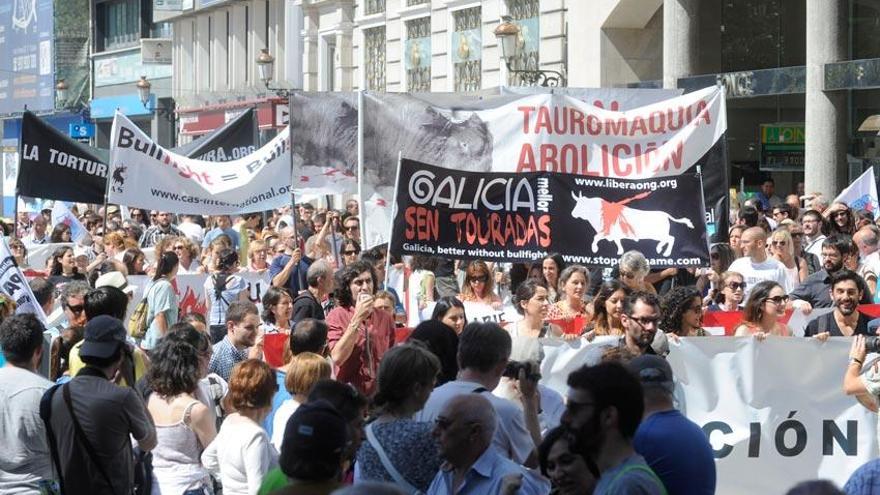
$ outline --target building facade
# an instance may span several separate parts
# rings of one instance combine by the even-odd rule
[[[263,141],[268,140],[287,123],[287,101],[266,86],[260,78],[257,59],[264,48],[274,59],[274,70],[269,85],[272,89],[302,88],[302,19],[301,8],[291,0],[194,0],[189,6],[170,12],[167,18],[173,29],[172,55],[174,71],[171,92],[178,108],[180,142],[187,142],[222,125],[244,109],[256,107]]]

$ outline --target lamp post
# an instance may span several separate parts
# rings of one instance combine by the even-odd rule
[[[64,79],[59,79],[58,83],[56,84],[55,89],[56,105],[64,108],[67,102],[68,92],[69,87],[68,86]]]
[[[278,96],[286,99],[289,98],[291,90],[277,87],[271,87],[270,85],[274,72],[274,66],[275,58],[269,52],[267,48],[262,48],[260,54],[257,58],[256,62],[260,79],[268,91],[272,91]]]
[[[520,54],[520,47],[518,41],[520,30],[519,26],[512,22],[511,16],[502,16],[502,21],[493,32],[501,45],[502,57],[509,73],[517,75],[526,85],[537,86],[565,86],[567,82],[564,74],[560,71],[536,69],[532,70],[526,69],[512,69],[511,64]]]
[[[173,104],[169,106],[162,106],[150,108],[148,105],[151,99],[152,94],[151,91],[152,84],[148,81],[146,76],[142,75],[140,79],[136,84],[136,88],[138,93],[139,98],[145,108],[151,112],[155,112],[170,122],[175,120]]]

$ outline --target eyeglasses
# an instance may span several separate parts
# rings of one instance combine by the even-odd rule
[[[14,250],[23,250],[24,248],[24,246],[22,245],[11,245],[10,248]]]
[[[354,250],[345,250],[344,252],[343,250],[343,255],[351,256],[359,254],[358,251]]]
[[[84,306],[85,305],[82,304],[74,306],[68,305],[66,305],[66,308],[75,314],[78,314],[84,311]]]
[[[782,296],[769,297],[764,300],[766,302],[773,302],[776,306],[782,305],[787,303],[789,299],[789,296],[786,295]]]
[[[185,248],[185,246],[181,245],[175,245],[177,246],[173,246],[173,250],[177,251],[178,250],[184,250]]]
[[[345,226],[342,228],[346,231],[354,231],[359,229],[359,225],[354,225],[352,226]]]
[[[657,325],[661,319],[658,317],[653,318],[649,317],[644,317],[636,318],[630,315],[627,315],[629,319],[638,323],[640,327],[645,327],[649,325]]]
[[[740,290],[745,290],[746,286],[747,286],[745,282],[731,282],[727,284],[726,283],[727,289],[728,288],[733,291]]]
[[[96,235],[102,236],[104,235],[104,231],[102,230],[98,230],[97,232],[96,230]]]

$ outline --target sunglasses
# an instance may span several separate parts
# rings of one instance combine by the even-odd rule
[[[847,216],[848,216],[848,212],[846,211],[838,211],[834,213],[833,212],[832,217]]]
[[[773,241],[770,243],[774,246],[785,246],[787,245],[787,241]]]
[[[766,302],[773,302],[776,306],[782,305],[787,303],[789,299],[789,296],[786,295],[782,296],[769,297],[764,300]]]
[[[72,305],[66,305],[66,308],[75,314],[78,314],[84,311],[84,305],[80,304],[82,305],[70,306]]]
[[[354,250],[345,250],[344,252],[343,250],[343,255],[346,255],[351,256],[359,254],[358,251]]]
[[[482,283],[486,283],[488,280],[488,276],[484,275],[482,276],[472,277],[470,281],[473,282]]]
[[[179,245],[175,246],[173,246],[173,250],[184,250],[185,248],[185,246]]]
[[[744,291],[747,285],[745,282],[731,282],[725,285],[730,289],[734,291],[741,289]]]
[[[345,226],[344,229],[346,231],[351,231],[358,230],[360,226],[356,225],[354,226]]]

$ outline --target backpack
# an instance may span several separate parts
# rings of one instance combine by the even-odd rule
[[[228,306],[229,304],[221,294],[226,290],[229,274],[222,272],[220,272],[213,275],[214,297],[215,300],[224,302]]]
[[[144,297],[137,305],[129,318],[127,327],[128,333],[133,339],[143,339],[149,327],[148,322],[148,311],[149,309],[147,297]]]

